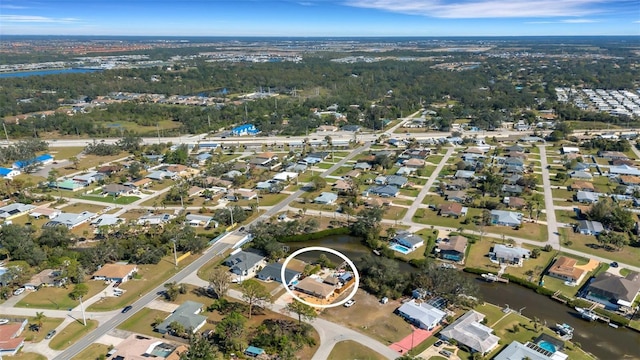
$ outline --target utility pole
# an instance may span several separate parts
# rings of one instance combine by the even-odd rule
[[[175,267],[178,267],[177,251],[176,246],[176,240],[175,238],[171,241],[173,242],[174,258]]]
[[[82,300],[82,296],[78,298],[80,303],[81,309],[83,320],[83,325],[86,326],[86,318],[84,309]]]
[[[233,228],[234,223],[233,216],[233,212],[232,207],[229,208],[230,214],[231,225]]]
[[[5,122],[3,120],[3,123],[2,123],[5,134],[7,145],[9,145],[9,140],[8,133],[7,131]]]

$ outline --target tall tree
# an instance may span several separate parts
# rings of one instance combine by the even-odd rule
[[[302,320],[310,321],[316,318],[318,314],[317,315],[316,309],[295,299],[291,303],[287,304],[286,308],[285,308],[287,312],[297,314],[298,316],[298,321],[299,325],[302,325]]]
[[[44,320],[46,317],[47,316],[43,313],[45,312],[36,312],[34,319],[37,325],[38,332],[39,332],[43,324]]]
[[[209,285],[211,290],[215,293],[218,298],[223,298],[226,294],[230,286],[231,282],[231,275],[229,271],[222,267],[218,266],[213,269],[210,274],[209,279]]]
[[[244,350],[245,343],[246,321],[248,320],[239,313],[235,311],[234,310],[216,325],[216,334],[220,345],[225,352],[228,352],[236,350]]]
[[[222,354],[218,350],[216,346],[211,343],[209,339],[201,334],[193,334],[189,340],[189,348],[184,352],[180,354],[180,360],[218,360],[223,359]]]
[[[250,279],[243,282],[241,286],[242,298],[249,304],[248,315],[249,319],[251,318],[253,309],[255,306],[259,307],[263,306],[265,302],[270,302],[270,295],[266,288],[255,279]]]
[[[83,283],[80,283],[75,285],[73,290],[72,291],[69,295],[72,299],[77,300],[78,300],[88,294],[89,289],[87,285]]]

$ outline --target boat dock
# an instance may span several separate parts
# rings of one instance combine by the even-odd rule
[[[487,273],[480,275],[488,282],[492,282],[509,283],[509,280],[505,278],[503,278],[491,273]]]
[[[567,300],[561,298],[558,296],[562,293],[560,292],[562,291],[558,290],[550,297],[553,299],[561,303],[566,304],[567,302]]]

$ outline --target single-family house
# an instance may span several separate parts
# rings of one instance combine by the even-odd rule
[[[631,270],[629,274],[623,277],[606,272],[599,274],[588,286],[586,290],[588,299],[604,304],[607,307],[612,307],[616,308],[621,306],[630,307],[634,304],[640,290],[640,274]]]
[[[230,267],[231,272],[236,275],[235,281],[251,278],[265,266],[266,266],[266,262],[265,257],[257,253],[241,250],[238,252],[231,255],[224,261],[224,265]]]
[[[91,221],[91,225],[98,227],[107,226],[111,226],[115,225],[124,221],[124,219],[111,214],[103,214]]]
[[[468,180],[464,179],[455,179],[445,184],[446,185],[446,189],[449,190],[459,191],[460,190],[464,190],[468,188],[470,184]]]
[[[408,182],[408,180],[406,177],[395,175],[390,175],[386,177],[386,184],[400,188],[404,187]]]
[[[402,164],[403,166],[413,168],[423,168],[425,165],[425,160],[423,159],[415,158],[411,158],[407,160],[405,160]]]
[[[22,320],[8,323],[0,326],[0,357],[5,356],[15,356],[18,352],[24,345],[24,337],[19,337],[22,332],[28,323],[27,319]]]
[[[510,208],[517,209],[523,209],[526,205],[526,200],[522,198],[518,197],[511,196],[509,197],[505,197],[502,202]]]
[[[146,175],[146,178],[153,180],[159,181],[167,179],[177,179],[178,175],[175,173],[169,171],[163,170],[158,170],[150,173]]]
[[[336,191],[339,193],[343,193],[347,192],[351,190],[351,184],[345,180],[339,179],[332,185],[332,190]]]
[[[278,157],[275,153],[269,152],[264,152],[257,155],[249,161],[250,164],[260,168],[272,170],[281,165],[282,164],[278,161]]]
[[[283,182],[288,182],[292,180],[297,178],[299,174],[295,172],[280,172],[276,174],[275,174],[272,179],[276,181]]]
[[[34,209],[29,213],[29,216],[38,219],[43,218],[52,219],[56,217],[62,213],[62,211],[58,209],[45,207],[38,207]]]
[[[36,207],[32,205],[20,203],[14,203],[0,207],[0,218],[6,220],[10,220],[29,213],[35,209]]]
[[[188,197],[192,197],[199,196],[203,193],[205,189],[197,186],[191,186],[187,191],[187,193]]]
[[[74,213],[62,213],[53,219],[44,224],[43,228],[59,226],[65,226],[69,229],[72,229],[85,223],[89,221],[94,218],[97,214],[86,211],[84,211],[78,214]]]
[[[482,314],[473,310],[470,310],[440,332],[441,337],[446,340],[453,339],[459,344],[466,346],[473,352],[477,352],[483,354],[487,354],[497,347],[500,338],[493,334],[493,329],[481,323],[485,316]]]
[[[306,277],[293,286],[298,291],[322,299],[327,299],[335,292],[336,286],[328,284],[319,279],[312,277]]]
[[[262,355],[265,353],[264,349],[258,347],[252,346],[248,346],[246,350],[245,348],[244,355],[251,357],[255,357],[254,358]]]
[[[108,176],[110,176],[115,173],[119,172],[122,168],[120,165],[106,165],[99,167],[95,170],[99,173]]]
[[[333,204],[337,201],[338,197],[338,195],[334,193],[328,192],[323,192],[312,201],[315,203],[329,205]]]
[[[575,231],[581,234],[588,235],[592,235],[596,236],[605,230],[601,222],[596,221],[586,220],[579,220],[577,225]]]
[[[621,165],[617,166],[611,166],[609,169],[609,173],[613,175],[628,175],[639,176],[640,174],[640,169],[637,168],[632,166],[626,165]]]
[[[566,281],[576,283],[580,283],[587,271],[576,267],[577,261],[576,259],[571,258],[564,256],[559,256],[552,265],[547,272],[547,275],[553,277]]]
[[[565,360],[569,358],[568,355],[563,353],[556,348],[556,351],[552,353],[549,351],[532,342],[521,343],[517,341],[513,341],[497,355],[492,360],[520,360],[524,359],[533,360]]]
[[[301,173],[305,172],[308,168],[308,164],[303,162],[297,162],[299,163],[292,164],[288,166],[287,166],[285,170],[288,172]]]
[[[457,190],[455,191],[445,191],[444,194],[446,200],[448,201],[460,203],[464,203],[467,199],[467,195],[465,191],[461,190]]]
[[[219,223],[210,216],[201,215],[193,214],[187,214],[185,219],[188,224],[193,227],[205,227],[205,228],[210,226],[214,228],[218,227]]]
[[[16,169],[12,169],[8,168],[0,167],[0,178],[10,179],[14,179],[13,178],[21,173],[20,171]]]
[[[359,162],[354,165],[353,169],[355,169],[363,171],[367,171],[371,170],[372,166],[372,165],[367,162]]]
[[[141,178],[129,182],[123,183],[123,185],[131,187],[135,189],[140,189],[147,188],[151,183],[152,185],[153,180],[149,178]]]
[[[491,210],[491,220],[492,224],[496,225],[509,226],[517,226],[521,225],[523,215],[522,213],[510,211],[498,210]]]
[[[181,325],[184,329],[193,333],[197,332],[206,323],[207,317],[200,314],[202,310],[203,304],[188,300],[182,304],[161,323],[155,327],[156,331],[162,334],[167,334],[170,330],[170,324],[176,322]]]
[[[636,186],[640,185],[640,176],[622,175],[618,177],[621,184],[629,186]]]
[[[589,204],[597,202],[599,197],[599,194],[594,192],[578,191],[576,195],[575,196],[577,201],[581,203],[585,203]]]
[[[153,214],[149,213],[140,217],[137,221],[137,225],[161,226],[162,226],[175,217],[170,214],[158,213],[160,214]]]
[[[273,281],[281,283],[283,282],[281,277],[282,263],[270,263],[264,267],[261,271],[257,273],[256,277],[263,281]],[[288,287],[298,280],[301,274],[302,273],[286,268],[285,269],[285,279],[284,283]]]
[[[577,147],[575,147],[563,146],[561,149],[562,154],[567,154],[576,153],[576,154],[580,152],[580,149]]]
[[[117,347],[108,352],[106,358],[114,360],[147,360],[155,358],[157,360],[179,360],[181,354],[189,349],[184,345],[178,345],[153,337],[132,333],[125,339],[119,342]]]
[[[46,269],[31,277],[31,279],[26,283],[22,285],[26,290],[36,291],[42,287],[56,286],[55,287],[63,285],[67,281],[59,276],[61,276],[61,271],[57,270],[50,269]]]
[[[394,237],[392,241],[405,247],[411,250],[414,250],[424,245],[424,239],[418,235],[412,233],[407,231],[398,231]]]
[[[457,262],[461,262],[465,258],[465,253],[468,243],[468,241],[466,237],[459,235],[451,236],[448,240],[444,240],[440,241],[437,245],[437,253],[440,258]]]
[[[509,146],[505,148],[505,151],[510,152],[524,152],[525,147],[515,144],[510,146]]]
[[[317,132],[335,132],[339,129],[335,126],[331,125],[321,125],[317,128]]]
[[[105,197],[106,196],[118,197],[119,196],[131,194],[131,193],[136,190],[132,187],[119,184],[108,184],[102,187],[102,193]]]
[[[85,186],[87,186],[105,177],[106,176],[95,171],[90,171],[90,172],[83,174],[74,176],[72,179],[74,182],[79,183]]]
[[[528,143],[535,143],[540,142],[544,143],[545,141],[543,138],[535,136],[526,136],[519,139],[518,140],[518,141]]]
[[[474,171],[464,170],[457,170],[454,176],[455,178],[460,179],[471,179],[475,178],[475,173]]]
[[[569,173],[569,175],[572,179],[591,180],[593,179],[593,177],[590,173],[586,171],[577,170]]]
[[[524,190],[522,186],[518,185],[514,185],[504,184],[501,189],[504,194],[513,195],[518,195],[522,194],[523,190]]]
[[[620,159],[628,159],[628,156],[622,152],[618,151],[598,151],[598,156],[609,160]]]
[[[463,215],[463,211],[464,207],[459,203],[455,202],[449,202],[440,205],[438,214],[441,216],[448,217],[452,217],[457,218]]]
[[[530,256],[530,251],[521,247],[515,246],[511,246],[500,244],[496,244],[493,248],[489,254],[490,259],[501,264],[504,264],[516,266],[523,266],[523,259],[528,259]]]
[[[381,197],[396,197],[399,192],[399,189],[395,186],[388,185],[384,185],[382,186],[377,186],[371,187],[366,191],[368,194],[372,194],[377,195]]]
[[[570,190],[575,191],[595,192],[595,188],[594,186],[591,182],[585,181],[579,181],[575,180],[570,186]]]
[[[440,323],[447,315],[447,313],[425,302],[417,302],[413,299],[404,303],[397,309],[397,313],[406,320],[422,329],[431,330],[437,327]]]
[[[116,263],[114,264],[105,264],[92,275],[92,279],[106,281],[123,283],[133,278],[134,274],[138,271],[136,264],[122,264]]]
[[[395,175],[404,176],[410,176],[415,173],[416,173],[418,169],[413,167],[402,166],[396,171]]]
[[[199,165],[204,165],[207,161],[213,157],[213,155],[209,153],[205,152],[206,153],[201,153],[196,156],[196,160]]]
[[[344,178],[345,180],[358,178],[361,174],[362,173],[358,170],[354,170],[356,169],[349,171],[342,176],[343,180]]]

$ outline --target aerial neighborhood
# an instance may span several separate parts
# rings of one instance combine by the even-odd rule
[[[550,56],[515,52],[511,47],[482,49],[463,44],[423,58],[352,56],[314,60],[327,66],[325,75],[306,79],[316,87],[275,86],[249,93],[221,85],[196,95],[172,94],[165,82],[192,86],[197,71],[236,69],[242,80],[278,71],[281,61],[297,70],[304,58],[270,55],[232,56],[203,52],[186,59],[179,50],[169,63],[150,64],[147,56],[81,60],[118,66],[116,79],[101,77],[111,71],[100,69],[100,83],[110,90],[125,77],[135,85],[115,91],[61,98],[49,112],[34,111],[43,99],[17,99],[16,116],[4,115],[6,140],[0,149],[0,357],[9,359],[32,354],[51,359],[197,359],[198,350],[213,359],[530,359],[541,360],[637,358],[640,327],[640,149],[638,83],[604,86],[579,80],[547,83],[546,71],[559,77],[561,47]],[[362,104],[358,88],[385,71],[385,63],[402,64],[422,82],[421,71],[463,83],[426,93],[407,103],[399,94],[419,91],[384,75],[385,87],[376,84]],[[368,46],[340,42],[334,51],[372,51]],[[464,78],[482,66],[491,74],[490,81]],[[341,98],[327,83],[345,75]],[[268,44],[284,52],[313,45],[295,45]],[[49,90],[47,77],[33,82]],[[580,53],[581,59],[612,59]],[[23,90],[8,80],[12,95]],[[135,114],[136,121],[125,121],[124,113]],[[508,76],[498,64],[511,64]],[[612,346],[596,345],[599,336]],[[100,121],[93,129],[81,124]],[[624,69],[638,70],[621,60]],[[206,72],[211,80],[223,75]]]

